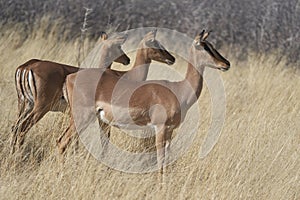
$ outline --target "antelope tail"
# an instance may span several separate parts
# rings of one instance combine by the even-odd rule
[[[19,100],[24,101],[25,97],[24,95],[24,91],[22,85],[22,76],[23,70],[19,68],[18,68],[15,73],[15,83],[18,99],[21,99]]]
[[[15,81],[18,98],[22,101],[26,100],[25,99],[32,103],[34,103],[34,100],[36,96],[36,87],[34,75],[32,71],[25,68],[21,69],[17,69],[16,73],[15,74]]]

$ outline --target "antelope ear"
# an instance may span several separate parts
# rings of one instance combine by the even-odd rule
[[[197,35],[201,38],[202,38],[205,32],[205,30],[201,30],[203,31]]]
[[[197,35],[196,36],[193,42],[194,46],[200,46],[201,45],[201,41],[202,33],[201,33]]]
[[[108,36],[106,32],[102,31],[100,34],[100,37],[101,41],[107,40]]]
[[[111,43],[114,45],[120,45],[124,44],[128,37],[128,35],[126,34],[121,34],[123,35],[120,34],[118,35],[113,38],[112,37]]]
[[[202,34],[203,32],[201,39],[201,41],[205,41],[209,35],[212,31],[211,30],[207,32],[203,31]]]
[[[144,38],[146,42],[154,42],[156,36],[157,30],[158,29],[155,29],[146,34]]]

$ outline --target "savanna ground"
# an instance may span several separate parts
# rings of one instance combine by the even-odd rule
[[[210,154],[205,159],[199,159],[199,149],[210,123],[210,97],[208,89],[204,88],[198,104],[201,110],[200,127],[191,147],[183,156],[170,166],[165,185],[161,187],[157,184],[156,173],[140,174],[130,174],[110,169],[93,158],[80,143],[78,150],[73,145],[67,152],[64,165],[60,162],[55,143],[56,139],[66,126],[68,121],[68,115],[59,113],[48,113],[28,134],[24,143],[25,148],[13,155],[9,155],[9,141],[11,127],[16,117],[17,105],[17,99],[14,84],[14,73],[17,66],[31,58],[38,58],[76,65],[78,43],[55,43],[52,37],[44,38],[37,35],[29,38],[20,45],[17,40],[17,33],[11,33],[0,39],[1,64],[1,106],[0,169],[0,195],[1,199],[103,199],[192,199],[300,199],[300,136],[299,71],[291,66],[286,66],[284,59],[278,60],[275,53],[267,55],[251,55],[247,62],[240,62],[227,53],[226,57],[231,61],[232,68],[227,73],[221,73],[226,91],[226,119],[221,136],[217,144]],[[112,141],[122,141],[129,149],[132,144],[134,149],[143,147],[142,141],[125,139],[121,134],[113,134]],[[181,71],[186,69],[175,63],[175,68]],[[155,145],[149,141],[149,145]]]

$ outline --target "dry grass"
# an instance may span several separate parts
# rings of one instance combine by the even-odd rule
[[[19,47],[15,47],[14,34],[0,38],[1,66],[1,92],[0,151],[0,195],[1,199],[129,199],[300,199],[300,145],[300,122],[300,108],[299,71],[286,67],[283,61],[276,64],[276,57],[267,55],[259,56],[251,56],[249,62],[242,63],[231,59],[232,69],[226,73],[222,73],[226,90],[227,102],[227,112],[225,125],[221,136],[215,148],[205,159],[200,160],[198,156],[199,150],[210,121],[210,98],[207,88],[204,88],[199,104],[203,114],[200,119],[201,126],[194,142],[190,149],[182,157],[169,167],[166,184],[162,187],[157,186],[156,173],[140,174],[130,174],[117,171],[108,168],[97,161],[80,145],[77,151],[73,146],[68,150],[64,165],[60,162],[56,149],[55,140],[67,124],[67,114],[49,113],[28,133],[25,144],[26,148],[22,151],[12,156],[8,156],[9,146],[10,128],[16,117],[17,102],[14,86],[14,71],[18,65],[31,58],[39,58],[72,64],[76,64],[77,43],[53,43],[52,38],[46,39],[30,39],[26,41]],[[120,134],[113,134],[112,142],[122,138]],[[141,145],[141,141],[135,139],[132,145],[137,146]]]

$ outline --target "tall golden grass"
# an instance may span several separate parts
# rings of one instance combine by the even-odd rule
[[[9,147],[10,129],[16,117],[17,105],[17,99],[14,84],[14,72],[17,66],[32,58],[44,59],[76,65],[78,43],[58,43],[51,37],[44,39],[38,35],[31,37],[21,43],[14,38],[20,37],[13,32],[0,38],[0,67],[1,100],[0,143],[0,199],[179,199],[300,199],[300,109],[299,70],[285,66],[284,60],[278,61],[276,55],[251,55],[249,60],[243,62],[234,59],[234,55],[226,55],[232,64],[232,68],[227,72],[221,74],[224,81],[226,93],[226,119],[221,136],[217,144],[210,154],[204,159],[199,159],[199,149],[210,123],[210,97],[208,89],[204,87],[199,102],[202,116],[198,118],[201,125],[191,148],[179,159],[169,167],[165,183],[162,188],[157,182],[156,173],[140,174],[129,174],[111,169],[98,162],[79,143],[79,148],[72,146],[68,149],[64,163],[61,162],[55,146],[55,140],[68,124],[68,115],[60,113],[49,113],[34,127],[29,132],[25,140],[24,149],[13,155],[9,155]],[[132,145],[133,149],[144,147],[144,141],[124,138],[121,134],[112,134],[112,142],[122,141],[125,146]],[[174,67],[179,70],[180,63]],[[153,145],[149,140],[147,145]],[[93,47],[90,43],[87,47]]]

